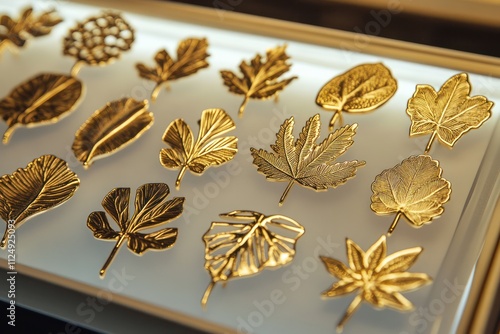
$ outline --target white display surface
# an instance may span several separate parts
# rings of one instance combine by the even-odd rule
[[[131,51],[114,63],[102,68],[83,67],[78,76],[85,85],[86,94],[76,110],[56,124],[15,131],[9,144],[0,147],[0,174],[9,174],[45,153],[64,158],[81,179],[81,185],[73,198],[62,206],[29,220],[16,233],[18,263],[106,291],[111,291],[130,298],[248,333],[331,333],[354,296],[323,300],[319,297],[336,279],[327,273],[317,255],[325,255],[345,261],[345,237],[352,239],[365,250],[387,230],[394,216],[378,216],[370,210],[371,183],[380,172],[397,164],[409,156],[422,153],[429,137],[409,137],[410,119],[404,110],[417,84],[431,84],[436,90],[457,71],[341,50],[124,13],[125,19],[135,28],[136,40]],[[354,144],[338,161],[365,160],[367,165],[359,169],[356,177],[336,189],[318,193],[295,185],[281,208],[277,203],[287,183],[269,183],[251,162],[250,147],[269,149],[282,122],[294,115],[296,137],[308,118],[319,112],[322,123],[320,140],[326,137],[331,114],[315,105],[315,97],[320,88],[333,77],[359,64],[381,62],[389,68],[398,82],[398,90],[390,101],[371,114],[344,114],[344,122],[359,124]],[[388,253],[417,246],[425,248],[417,262],[409,271],[426,273],[433,277],[443,277],[452,286],[447,293],[431,295],[432,285],[404,294],[417,308],[416,312],[402,313],[388,309],[380,311],[364,304],[346,325],[345,333],[418,333],[426,331],[449,304],[446,300],[462,298],[465,282],[440,271],[490,139],[497,125],[500,100],[500,79],[471,74],[472,95],[485,95],[494,102],[493,117],[479,129],[466,134],[451,150],[435,142],[430,155],[440,161],[444,177],[452,183],[452,193],[443,216],[421,229],[414,229],[402,219],[394,233],[388,240]],[[179,41],[188,37],[207,37],[210,67],[188,77],[172,82],[170,92],[163,90],[150,108],[155,118],[153,127],[133,144],[106,158],[98,160],[86,171],[74,157],[71,148],[75,132],[90,115],[108,102],[127,96],[139,100],[148,99],[154,84],[140,79],[135,68],[137,61],[152,66],[155,53],[164,47],[173,55]],[[204,312],[199,302],[211,278],[204,267],[204,244],[201,238],[219,214],[239,209],[290,216],[307,229],[297,244],[297,253],[292,264],[277,270],[267,270],[253,277],[231,281],[224,287],[216,285]],[[88,213],[101,210],[101,199],[114,187],[130,187],[133,195],[138,186],[151,182],[166,182],[171,188],[171,196],[186,196],[183,216],[168,225],[179,229],[179,236],[174,248],[159,252],[150,251],[139,257],[122,246],[104,280],[97,275],[115,243],[95,239],[86,225]],[[186,172],[179,192],[174,187],[177,171],[163,169],[158,158],[160,149],[167,146],[160,140],[167,125],[176,118],[183,118],[196,134],[201,111],[209,108],[223,108],[235,120],[239,151],[234,160],[220,167],[208,169],[201,177]],[[55,1],[39,1],[34,8],[47,9],[47,2],[55,6],[65,20],[48,36],[31,40],[17,56],[5,51],[0,61],[0,97],[6,96],[15,86],[42,72],[69,73],[74,59],[62,55],[62,38],[76,22],[99,13],[100,8]],[[236,70],[240,62],[286,41],[293,65],[288,76],[299,76],[280,95],[279,102],[250,100],[242,119],[236,116],[243,97],[228,92],[219,74],[222,69]],[[28,2],[0,0],[0,12],[16,16]],[[110,284],[116,273],[128,275],[119,287]],[[6,123],[0,123],[0,132],[6,131]],[[8,253],[1,251],[4,260]]]

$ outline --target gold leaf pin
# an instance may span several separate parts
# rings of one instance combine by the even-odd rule
[[[328,272],[340,280],[322,293],[322,297],[337,297],[358,291],[358,293],[347,309],[343,317],[337,326],[337,332],[342,332],[345,324],[359,307],[362,301],[367,302],[378,308],[388,307],[402,311],[407,311],[413,309],[412,303],[399,292],[413,290],[430,283],[431,279],[426,273],[412,273],[406,272],[415,262],[423,249],[419,247],[402,250],[386,256],[386,236],[381,236],[378,241],[365,252],[352,240],[346,239],[348,266],[336,259],[320,256]]]
[[[349,179],[354,177],[358,167],[365,165],[364,161],[351,161],[336,163],[335,160],[347,150],[353,143],[353,138],[356,132],[357,124],[347,125],[330,134],[319,144],[315,143],[320,133],[320,115],[316,114],[307,121],[295,143],[293,135],[294,117],[287,119],[280,127],[275,144],[270,146],[273,151],[269,152],[262,149],[251,148],[253,159],[253,164],[258,167],[258,172],[264,174],[269,181],[289,182],[279,202],[281,206],[292,186],[296,183],[308,188],[318,191],[322,191],[342,185]]]
[[[15,228],[19,228],[24,222],[36,215],[58,206],[62,204],[71,198],[79,186],[80,182],[76,174],[69,169],[67,163],[63,160],[51,155],[44,155],[32,161],[23,169],[19,169],[10,175],[5,175],[0,178],[0,216],[7,223],[7,227],[0,243],[0,247],[4,248],[6,243],[8,232],[11,229],[10,224],[14,225]]]
[[[163,183],[153,183],[140,186],[136,191],[135,204],[135,212],[129,220],[130,188],[116,188],[110,191],[103,199],[102,206],[119,227],[118,231],[113,230],[108,222],[105,211],[95,211],[89,214],[87,221],[87,227],[92,231],[95,238],[107,240],[117,240],[114,248],[100,271],[100,276],[104,277],[106,270],[124,241],[128,239],[127,247],[133,252],[140,255],[148,249],[161,250],[174,246],[177,237],[177,228],[165,228],[149,233],[140,233],[145,229],[151,229],[170,222],[180,216],[183,210],[184,197],[175,197],[171,200],[166,200],[169,194],[169,186]]]
[[[220,214],[220,218],[232,219],[236,222],[212,222],[211,226],[202,238],[205,243],[205,266],[211,277],[211,281],[204,294],[201,301],[202,306],[205,306],[213,288],[218,281],[224,283],[234,278],[245,277],[257,274],[267,268],[277,268],[289,263],[294,259],[296,243],[305,231],[303,226],[292,219],[281,215],[274,215],[266,216],[258,212],[242,210],[237,210],[228,213]]]
[[[239,109],[239,116],[242,117],[247,103],[250,98],[257,99],[267,99],[277,95],[282,90],[292,81],[298,77],[295,76],[279,81],[279,78],[290,69],[291,65],[288,61],[290,58],[286,53],[286,44],[266,51],[266,58],[263,62],[262,57],[259,53],[248,63],[242,61],[239,67],[242,74],[241,78],[236,74],[230,71],[224,70],[220,72],[225,85],[229,88],[230,92],[240,95],[244,95],[244,100]]]
[[[205,59],[210,55],[207,53],[208,43],[206,39],[188,38],[179,43],[177,50],[177,60],[174,60],[165,49],[158,52],[154,59],[157,66],[149,67],[141,63],[137,63],[136,67],[139,73],[140,77],[154,81],[156,85],[151,95],[152,101],[155,101],[161,89],[164,85],[168,91],[170,89],[169,82],[195,73],[201,69],[208,67],[209,63]]]
[[[371,111],[379,107],[388,101],[395,93],[397,89],[397,81],[392,75],[389,69],[379,62],[375,64],[364,64],[357,66],[334,78],[324,85],[319,92],[316,98],[316,103],[325,109],[334,112],[329,127],[332,132],[337,121],[343,126],[342,112],[357,113],[362,113]]]

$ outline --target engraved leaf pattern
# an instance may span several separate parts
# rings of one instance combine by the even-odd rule
[[[225,282],[234,278],[252,276],[267,268],[277,268],[289,263],[294,259],[296,243],[305,231],[301,225],[292,219],[281,215],[266,216],[258,212],[241,210],[237,210],[229,213],[221,214],[221,218],[231,219],[235,222],[212,222],[211,226],[202,238],[205,243],[205,267],[211,276],[212,280],[205,292],[201,302],[204,307],[216,282]]]
[[[6,223],[12,219],[16,228],[20,227],[25,221],[52,208],[62,204],[71,198],[79,186],[80,181],[75,173],[69,169],[67,163],[63,160],[51,155],[44,155],[34,160],[28,164],[26,168],[20,169],[9,175],[5,175],[0,178],[0,216]],[[4,248],[8,229],[6,228],[0,247]]]

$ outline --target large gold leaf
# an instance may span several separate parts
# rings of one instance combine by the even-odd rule
[[[70,199],[79,186],[80,182],[76,174],[69,169],[67,163],[63,160],[51,155],[45,155],[34,160],[28,164],[26,168],[20,169],[9,175],[5,175],[0,178],[0,215],[6,223],[11,223],[17,228],[21,226],[26,220],[34,216],[59,205]],[[8,228],[6,228],[0,247],[4,247]]]
[[[250,276],[258,273],[266,268],[273,268],[280,267],[289,263],[293,260],[295,253],[295,247],[297,240],[301,237],[305,230],[300,224],[290,218],[280,215],[266,216],[258,212],[237,210],[229,213],[221,214],[221,217],[235,220],[237,222],[212,222],[211,226],[203,237],[205,244],[205,267],[211,275],[212,280],[205,292],[201,302],[204,307],[207,303],[210,293],[217,282],[225,282],[234,278]]]
[[[9,95],[0,101],[0,115],[7,124],[8,127],[4,134],[3,139],[4,144],[8,143],[13,132],[17,127],[22,126],[30,127],[50,123],[54,123],[63,116],[75,109],[82,95],[82,83],[77,79],[70,76],[47,73],[43,73],[34,77],[14,88]]]
[[[147,110],[148,106],[147,100],[141,101],[137,101],[132,98],[122,98],[124,99],[114,101],[107,103],[105,107],[96,111],[80,128],[76,133],[72,148],[77,159],[83,163],[84,167],[89,167],[93,160],[113,153],[141,136],[153,123],[153,114]]]

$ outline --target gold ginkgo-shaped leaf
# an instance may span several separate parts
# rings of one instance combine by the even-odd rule
[[[411,273],[407,271],[415,262],[422,251],[422,247],[416,247],[399,251],[387,256],[386,236],[382,236],[365,252],[354,242],[347,238],[346,243],[348,266],[338,260],[324,256],[320,256],[328,272],[339,280],[328,289],[322,293],[322,297],[336,297],[357,292],[356,296],[347,309],[343,317],[337,326],[337,332],[342,332],[345,324],[359,307],[363,301],[367,302],[378,308],[388,307],[402,311],[407,311],[413,308],[412,303],[401,294],[401,292],[413,290],[430,283],[431,279],[426,273]]]

